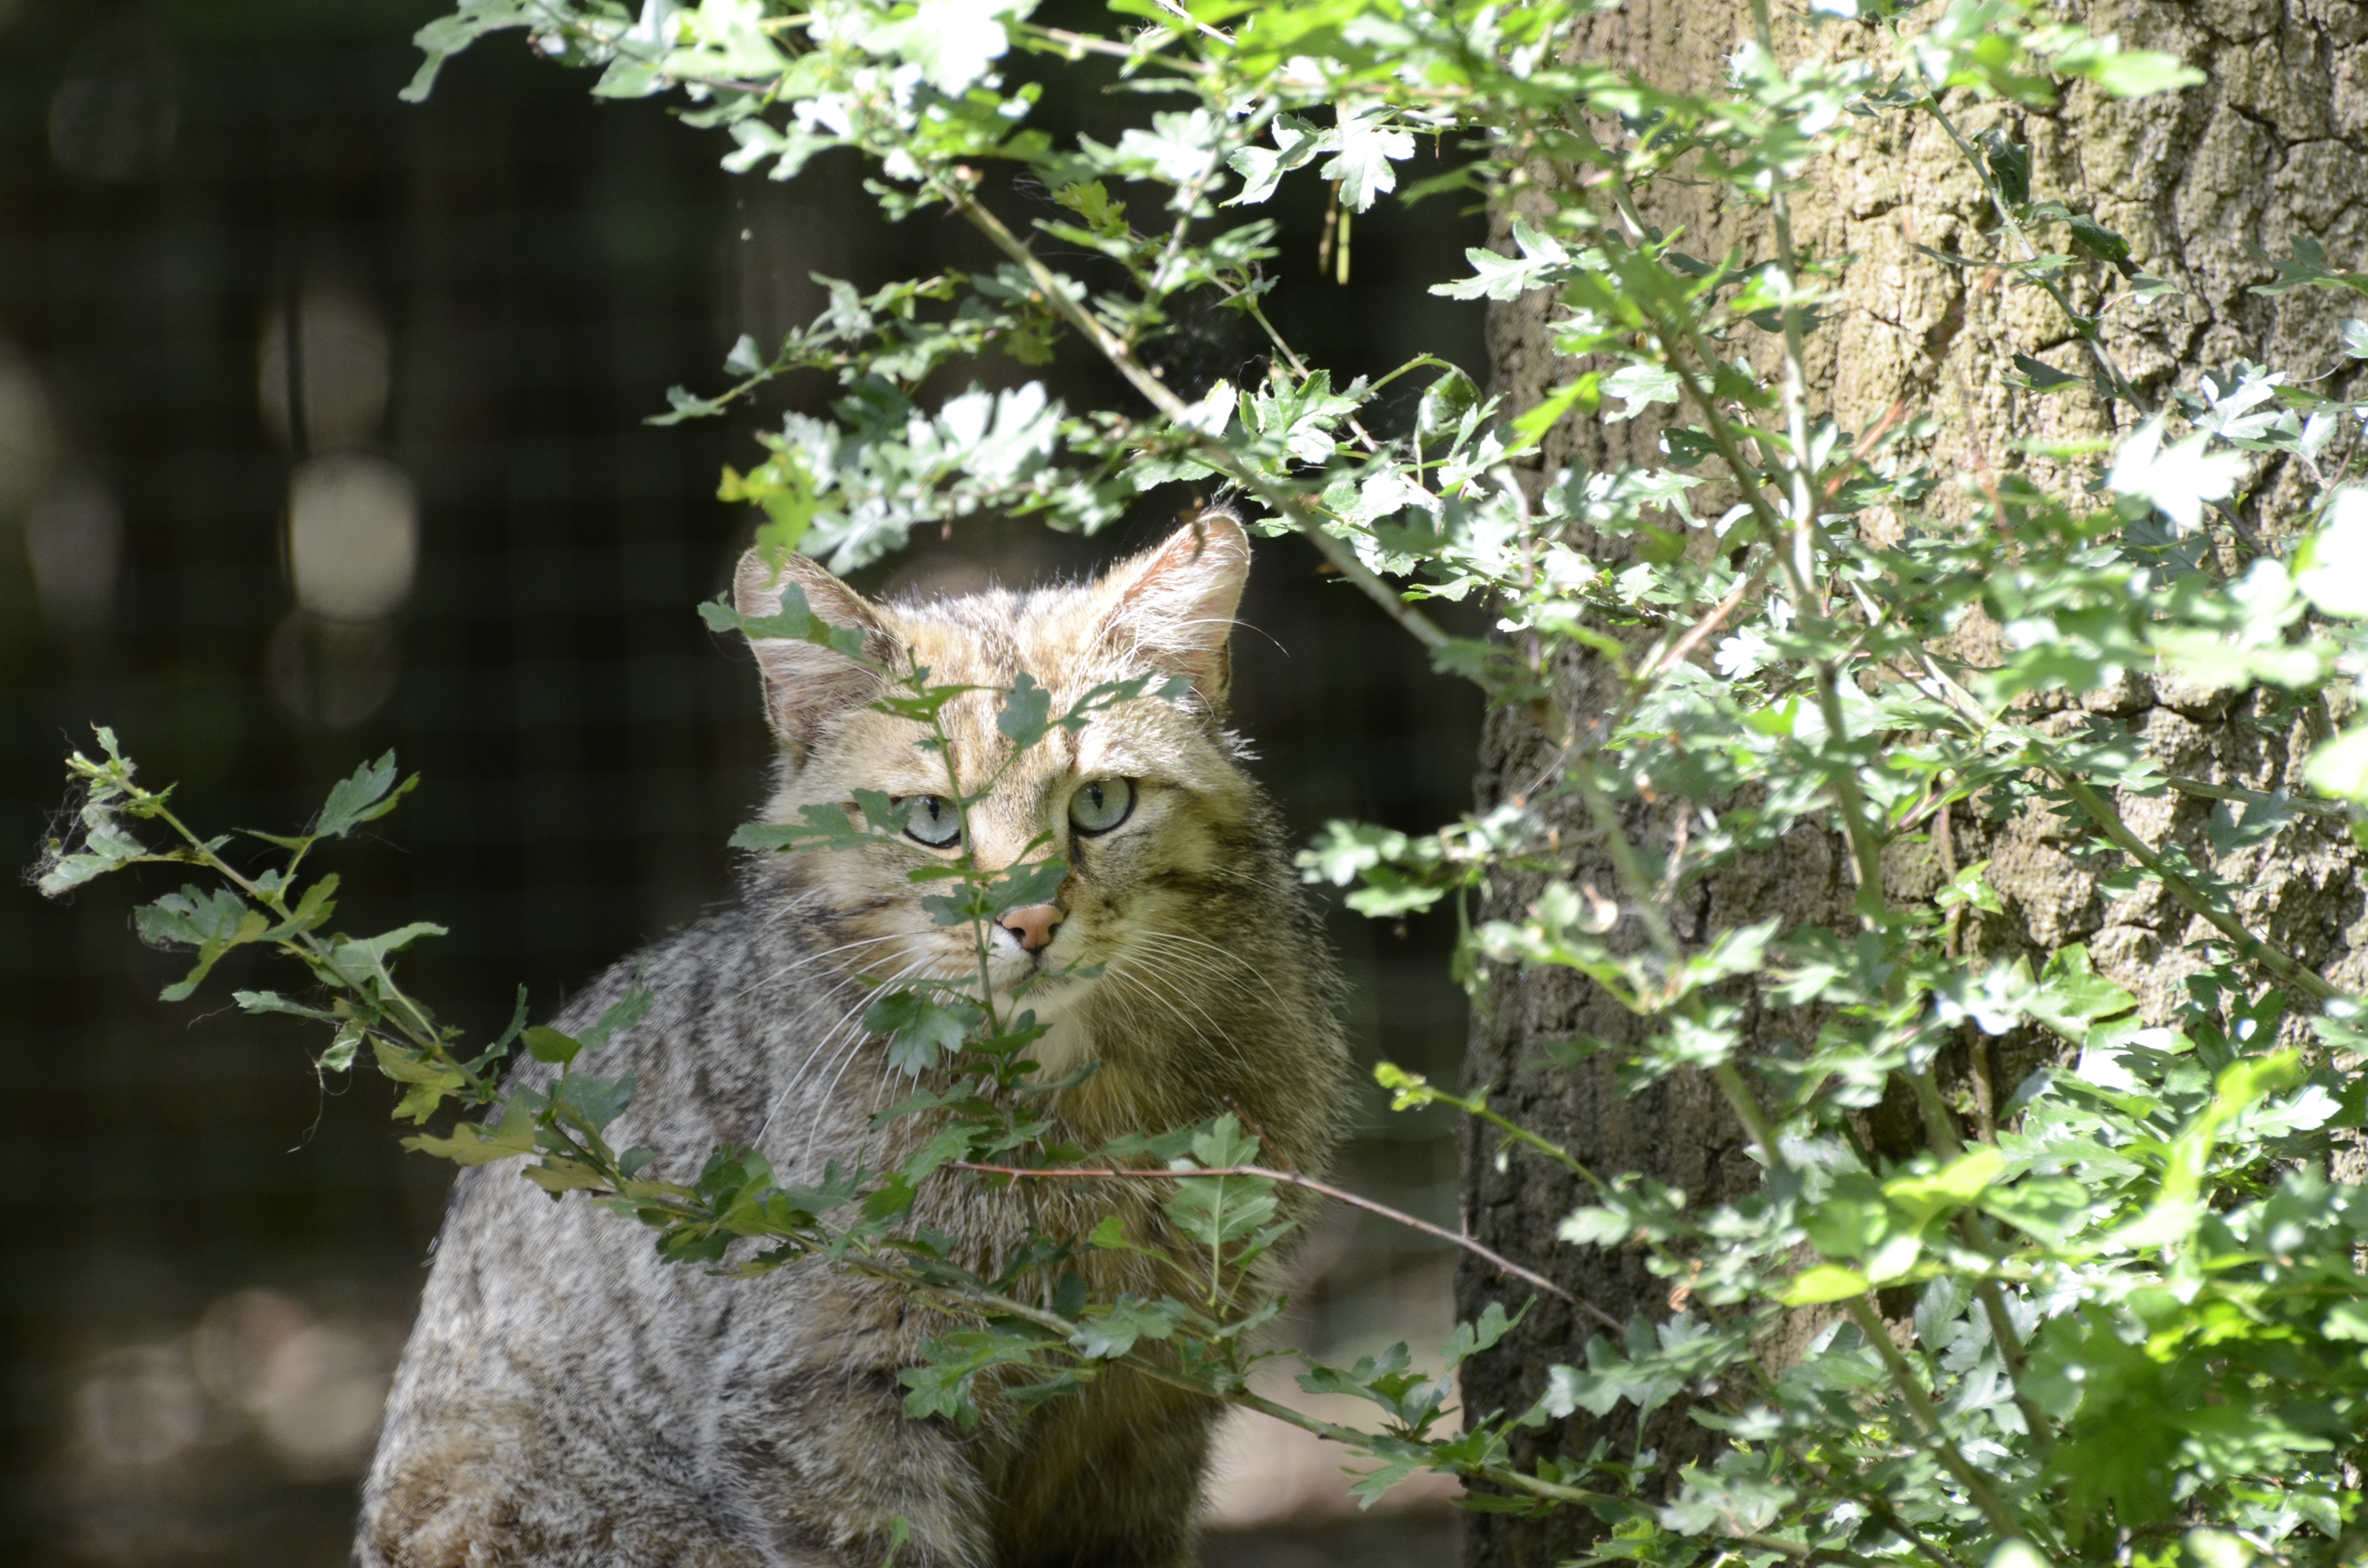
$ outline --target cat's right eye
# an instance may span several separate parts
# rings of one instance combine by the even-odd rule
[[[910,797],[905,829],[908,837],[935,849],[957,846],[962,836],[961,816],[952,802],[940,796]]]

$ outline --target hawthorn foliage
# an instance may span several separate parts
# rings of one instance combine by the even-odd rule
[[[996,269],[830,289],[824,314],[777,345],[741,339],[712,389],[675,392],[662,422],[706,416],[793,370],[837,378],[830,418],[790,415],[722,494],[762,509],[761,541],[851,568],[902,546],[913,528],[994,511],[1090,532],[1161,483],[1226,488],[1264,531],[1302,535],[1436,659],[1548,729],[1556,764],[1521,801],[1419,836],[1335,823],[1301,862],[1377,918],[1473,900],[1516,871],[1544,888],[1520,918],[1465,925],[1458,965],[1565,966],[1651,1023],[1636,1046],[1558,1042],[1566,1066],[1611,1051],[1629,1085],[1704,1074],[1726,1100],[1766,1176],[1747,1199],[1712,1206],[1632,1172],[1591,1170],[1542,1131],[1385,1064],[1396,1107],[1451,1104],[1588,1187],[1562,1243],[1644,1248],[1684,1307],[1604,1326],[1524,1410],[1456,1410],[1453,1372],[1519,1318],[1518,1290],[1417,1364],[1406,1348],[1337,1368],[1268,1343],[1243,1283],[1284,1228],[1256,1138],[1229,1118],[1084,1150],[1051,1142],[1032,1013],[977,978],[884,986],[865,1021],[928,1088],[888,1114],[931,1119],[917,1153],[784,1188],[758,1149],[716,1149],[695,1184],[648,1178],[653,1152],[605,1142],[633,1085],[581,1070],[640,1006],[631,998],[580,1039],[524,1024],[473,1043],[396,983],[394,957],[435,926],[344,937],[313,850],[395,806],[393,758],[359,769],[303,835],[202,838],[102,733],[75,823],[39,868],[50,893],[140,862],[188,865],[201,879],[142,911],[141,935],[195,953],[179,1001],[235,946],[276,948],[305,969],[305,993],[239,992],[242,1006],[318,1019],[325,1073],[367,1062],[399,1083],[411,1147],[466,1164],[503,1160],[650,1225],[669,1257],[741,1273],[840,1267],[895,1278],[958,1323],[905,1377],[913,1415],[973,1422],[985,1399],[1049,1400],[1121,1366],[1287,1419],[1339,1443],[1368,1497],[1424,1469],[1463,1477],[1478,1508],[1591,1511],[1603,1527],[1592,1561],[1976,1564],[2357,1562],[2368,1413],[2368,1190],[2348,1177],[2368,1113],[2362,1006],[2244,919],[2219,869],[2132,830],[2121,804],[2169,790],[2211,796],[2222,857],[2332,824],[2368,847],[2368,412],[2290,367],[2194,365],[2158,396],[2134,387],[2065,279],[2115,274],[2103,311],[2146,312],[2172,295],[2096,217],[2045,195],[1993,108],[2050,106],[2071,80],[2119,97],[2180,91],[2199,76],[2032,0],[1812,0],[1848,42],[1789,61],[1758,0],[1717,91],[1680,93],[1568,47],[1594,0],[1116,0],[1100,31],[1038,24],[1026,0],[472,1],[422,31],[421,97],[447,56],[510,28],[614,97],[664,97],[744,175],[788,180],[825,150],[858,153],[887,212],[951,211],[992,242]],[[1946,126],[1997,216],[1989,254],[1930,256],[2051,296],[2075,328],[2077,370],[2019,351],[1998,372],[2032,395],[2096,398],[2123,437],[2094,449],[1986,431],[2001,472],[1935,473],[1910,449],[1941,410],[1851,432],[1818,404],[1802,359],[1840,261],[1795,248],[1788,205],[1843,141],[1888,116]],[[1340,236],[1379,200],[1525,199],[1507,254],[1478,250],[1433,292],[1494,301],[1550,295],[1552,347],[1578,371],[1521,407],[1431,358],[1345,382],[1292,348],[1264,310],[1284,274],[1265,206],[1286,180],[1326,184]],[[2194,916],[2193,972],[2174,1017],[2150,1019],[2077,948],[1999,963],[1956,940],[1964,910],[1998,908],[1978,863],[1912,903],[1885,897],[1881,857],[1948,808],[2057,813],[2120,890],[2157,884]],[[1087,1249],[1135,1246],[1120,1221],[1034,1241],[993,1278],[972,1274],[905,1222],[924,1182],[1155,1181],[1171,1224],[1206,1255],[1175,1295],[1091,1300],[1070,1264]],[[2301,796],[2168,776],[2113,719],[2050,720],[2135,670],[2245,691],[2316,726]],[[1849,928],[1679,928],[1691,888],[1806,824],[1845,844],[1859,892]],[[1634,1449],[1516,1463],[1511,1433],[1681,1401],[1726,1443],[1663,1494]],[[1642,222],[1634,193],[1664,178],[1706,182],[1766,210],[1772,257],[1699,256]],[[1932,1064],[1952,1039],[2035,1027],[2062,1047],[1969,1136]],[[992,353],[1040,366],[1061,346],[1100,358],[1133,392],[1127,406],[1070,409],[1035,382],[924,402],[932,373]],[[1173,388],[1145,356],[1193,312],[1241,312],[1271,348],[1258,378]],[[1540,441],[1571,415],[1664,425],[1657,466],[1540,472]],[[1040,900],[1057,868],[962,860],[927,867],[948,926]],[[1034,126],[1042,82],[1085,62],[1141,111],[1113,143]],[[742,832],[744,848],[825,854],[898,830],[889,800]],[[1850,1120],[1896,1083],[1923,1111],[1927,1146],[1899,1160],[1871,1153]],[[1030,686],[1003,694],[1005,732],[1022,749],[1102,704],[1164,699],[1132,682],[1059,714]],[[1252,1371],[1280,1358],[1307,1389],[1364,1397],[1367,1426],[1319,1422],[1257,1392]],[[1554,707],[1553,671],[1575,649],[1615,673],[1620,701],[1584,722]],[[2302,241],[2263,288],[2368,293],[2368,278]],[[944,688],[916,671],[882,701],[943,746]],[[1485,603],[1500,635],[1455,640],[1422,612],[1433,597]],[[1691,831],[1663,843],[1632,835],[1636,799],[1686,811]],[[1995,663],[1961,660],[1949,633],[1975,614],[2003,629]],[[757,634],[832,639],[794,594]],[[547,1092],[503,1086],[515,1049],[563,1069]],[[1015,181],[1044,193],[1027,233],[997,214]],[[1436,178],[1406,177],[1421,137],[1460,153]],[[1617,866],[1617,886],[1573,885],[1580,846]],[[2368,321],[2348,321],[2327,357],[2368,360]],[[2307,474],[2306,502],[2260,506],[2278,472]],[[1807,1313],[1807,1348],[1773,1359],[1774,1329]]]

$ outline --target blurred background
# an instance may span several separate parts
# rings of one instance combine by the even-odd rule
[[[431,918],[451,930],[404,960],[405,982],[454,1021],[497,1028],[521,983],[542,1015],[602,966],[730,896],[727,835],[757,802],[768,750],[746,651],[706,632],[691,607],[723,588],[751,518],[714,499],[719,467],[757,455],[749,432],[790,405],[820,412],[826,386],[795,382],[734,420],[647,427],[671,383],[711,392],[740,332],[768,343],[820,310],[819,271],[869,287],[928,267],[985,262],[967,232],[934,217],[886,227],[851,161],[825,159],[791,186],[722,172],[723,139],[677,125],[659,101],[607,105],[507,34],[454,61],[424,108],[396,101],[438,0],[204,0],[0,4],[0,845],[27,865],[64,796],[60,757],[105,722],[196,824],[288,829],[309,816],[332,780],[392,747],[424,785],[370,836],[333,850],[349,931]],[[227,992],[290,979],[234,959],[190,1005],[154,1000],[183,965],[137,944],[128,912],[170,881],[105,881],[56,906],[13,881],[0,893],[0,1141],[10,1176],[0,1187],[0,1561],[30,1564],[341,1563],[360,1471],[447,1187],[448,1167],[399,1151],[382,1080],[316,1083],[305,1030],[239,1016]],[[1478,704],[1293,540],[1262,542],[1236,644],[1236,714],[1301,840],[1338,815],[1427,829],[1468,805]],[[1429,351],[1482,370],[1479,309],[1422,295],[1485,231],[1452,197],[1359,219],[1350,285],[1317,275],[1321,205],[1312,180],[1289,199],[1272,314],[1312,359],[1354,374]],[[1229,1428],[1205,1561],[1214,1568],[1453,1561],[1453,1519],[1440,1491],[1394,1494],[1391,1516],[1356,1514],[1332,1453],[1249,1421]],[[1338,1358],[1407,1337],[1427,1356],[1449,1327],[1448,1261],[1418,1236],[1333,1215],[1318,1228],[1289,1333]],[[1381,926],[1335,910],[1360,1051],[1452,1078],[1463,1054],[1463,1000],[1445,976],[1443,920]],[[1178,491],[1093,540],[967,523],[862,574],[865,589],[944,591],[1079,571],[1161,536],[1192,498]],[[1452,1127],[1389,1114],[1369,1093],[1345,1180],[1440,1222],[1454,1222]],[[1231,317],[1192,324],[1167,350],[1171,386],[1262,370]],[[1127,108],[1065,77],[1044,117],[1112,139]],[[1064,360],[1047,378],[1075,405],[1120,397],[1091,366]],[[1042,374],[983,363],[946,378],[931,396]]]

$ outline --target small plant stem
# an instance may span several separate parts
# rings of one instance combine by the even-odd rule
[[[2043,1466],[2053,1450],[2052,1432],[2045,1415],[2024,1391],[2028,1365],[2025,1348],[2013,1324],[2004,1295],[1994,1278],[1983,1278],[1975,1290],[2014,1390],[2014,1398]],[[1965,1229],[1977,1246],[1987,1252],[1994,1250],[1971,1214],[1964,1217]]]
[[[1585,1181],[1600,1194],[1609,1189],[1592,1171],[1561,1146],[1507,1118],[1487,1105],[1486,1096],[1474,1096],[1474,1103],[1463,1107],[1468,1113],[1502,1131],[1508,1141],[1518,1142],[1545,1154]]]
[[[1849,1315],[1884,1364],[1895,1388],[1899,1392],[1934,1447],[1935,1457],[1964,1487],[1968,1496],[2002,1536],[2036,1540],[2035,1533],[2014,1514],[1978,1469],[1968,1460],[1941,1423],[1939,1414],[1908,1362],[1893,1341],[1873,1307],[1871,1297],[1863,1294],[1850,1298],[1845,1304]]]
[[[2281,979],[2322,1001],[2343,994],[2295,958],[2253,936],[2233,914],[2220,907],[2207,894],[2182,877],[2131,831],[2110,802],[2033,739],[2021,737],[2034,762],[2064,789],[2113,844],[2158,879],[2178,903],[2226,936],[2240,953]],[[2006,728],[1969,692],[1943,671],[1929,651],[1918,650],[1919,662],[1946,701],[1973,727],[1976,739]]]
[[[1869,808],[1856,778],[1857,759],[1849,754],[1849,741],[1839,695],[1837,668],[1831,660],[1820,659],[1814,667],[1814,684],[1820,711],[1833,743],[1844,753],[1840,765],[1829,774],[1840,810],[1858,884],[1857,903],[1862,929],[1873,930],[1879,926],[1883,904],[1880,833],[1869,820]],[[1805,599],[1795,602],[1805,609]]]
[[[1645,878],[1610,800],[1605,796],[1586,767],[1571,770],[1569,779],[1581,796],[1599,829],[1604,834],[1607,847],[1623,886],[1636,902],[1638,914],[1656,949],[1673,965],[1682,960],[1683,949],[1657,902],[1651,882]]]
[[[1307,1414],[1239,1386],[1221,1391],[1176,1372],[1138,1349],[1114,1362],[1147,1378],[1180,1391],[1243,1406],[1353,1449],[1371,1451],[1372,1435]],[[947,1304],[953,1312],[974,1312],[982,1309],[1028,1321],[1066,1341],[1076,1326],[1070,1321],[1033,1304],[992,1290],[951,1290],[932,1282],[916,1281],[900,1270],[866,1260],[849,1260],[853,1266],[878,1278],[913,1289],[915,1292]],[[1505,1466],[1483,1463],[1453,1466],[1456,1473],[1553,1501],[1583,1506],[1617,1506],[1617,1500],[1607,1494],[1544,1480]],[[1163,1171],[1126,1174],[1169,1175]]]
[[[2254,807],[2280,805],[2288,810],[2300,812],[2339,822],[2348,820],[2349,809],[2341,803],[2291,796],[2282,798],[2259,791],[2173,776],[2164,778],[2162,782],[2181,793]]]
[[[1160,7],[1208,40],[1214,41],[1230,50],[1235,47],[1234,39],[1224,32],[1198,20],[1178,0],[1157,0]]]
[[[1983,1278],[1975,1288],[2009,1373],[2014,1398],[2043,1462],[2052,1448],[2052,1437],[2045,1417],[2023,1390],[2027,1364],[2021,1338],[2014,1329],[2002,1292],[1994,1278]],[[1944,1160],[1957,1159],[1965,1150],[1953,1119],[1929,1070],[1903,1071],[1915,1095],[1932,1148]],[[1958,1228],[1968,1244],[1996,1262],[2001,1252],[1985,1217],[1969,1210],[1959,1215]]]
[[[941,706],[930,712],[928,722],[934,748],[941,757],[951,801],[956,809],[962,851],[973,869],[962,876],[965,885],[982,890],[991,883],[994,873],[985,872],[976,864],[976,839],[972,830],[964,791],[952,754],[952,741],[943,723],[943,710]],[[985,1012],[989,1033],[1002,1032],[995,1006],[991,967],[988,921],[973,915],[973,955],[979,981],[979,1003]]]
[[[2026,261],[2035,261],[2041,254],[1995,182],[1987,165],[1941,107],[1937,94],[1927,96],[1919,104],[1943,130],[1977,178],[2006,229],[2022,247]],[[2152,412],[2120,369],[2102,343],[2098,323],[2076,312],[2054,278],[2034,275],[2034,278],[2072,324],[2111,385],[2143,415]]]
[[[1182,1171],[1119,1167],[1027,1167],[953,1160],[946,1168],[1020,1179],[1108,1179],[1173,1180],[1201,1177],[1258,1177],[1304,1188],[1449,1243],[1487,1262],[1501,1272],[1543,1290],[1574,1306],[1615,1333],[1624,1331],[1624,1324],[1549,1279],[1508,1259],[1477,1241],[1330,1184],[1275,1168],[1247,1165]]]
[[[1737,1118],[1761,1150],[1771,1169],[1780,1170],[1786,1166],[1771,1123],[1736,1064],[1731,1060],[1716,1062],[1709,1071]]]
[[[290,916],[284,892],[266,892],[211,849],[163,802],[163,797],[132,786],[135,798],[153,802],[154,814],[171,827],[192,848],[201,863],[238,888],[243,894],[280,916],[283,922]],[[472,1093],[481,1090],[481,1079],[445,1050],[441,1037],[415,1003],[391,983],[381,1000],[393,1006],[387,1008],[396,1028],[414,1041],[416,1046],[448,1069],[460,1074]],[[335,960],[334,949],[308,931],[293,933],[279,945],[293,952],[309,966],[332,976],[339,986],[359,997],[364,992]]]
[[[1059,52],[1073,60],[1088,53],[1131,62],[1154,63],[1184,75],[1205,77],[1212,68],[1201,61],[1170,55],[1157,55],[1141,48],[1096,36],[1078,33],[1065,28],[1008,19],[1003,24],[1026,47],[1046,52]]]
[[[2287,983],[2323,1001],[2341,995],[2341,992],[2298,960],[2255,937],[2242,923],[2171,869],[2124,824],[2116,811],[2084,778],[2049,760],[2045,765],[2057,782],[2093,820],[2109,839],[2156,877],[2180,904],[2224,934],[2244,955]]]
[[[1798,306],[1799,269],[1790,227],[1788,196],[1780,181],[1770,192],[1770,215],[1779,267],[1787,294],[1782,312],[1783,350],[1782,394],[1791,450],[1789,462],[1795,537],[1793,568],[1803,582],[1815,580],[1814,531],[1816,508],[1815,488],[1808,472],[1809,452],[1806,403],[1807,392],[1803,336]],[[1772,59],[1775,54],[1768,0],[1752,0],[1752,14],[1757,43]]]
[[[1747,465],[1725,420],[1710,405],[1710,396],[1673,350],[1668,364],[1693,403],[1722,460],[1743,488],[1743,499],[1767,532],[1792,594],[1795,613],[1805,613],[1816,575],[1814,547],[1817,511],[1813,500],[1796,514],[1790,533],[1790,555],[1780,543],[1789,534],[1762,494],[1756,470]],[[1883,843],[1866,821],[1866,800],[1859,791],[1856,765],[1850,764],[1833,774],[1833,790],[1842,811],[1842,830],[1850,840],[1850,855],[1859,881],[1859,920],[1873,927],[1883,902]],[[1847,737],[1832,663],[1819,660],[1813,671],[1819,715],[1826,720],[1826,733],[1841,744]],[[1807,452],[1796,450],[1795,489],[1815,490],[1804,477]],[[1707,362],[1707,353],[1695,343],[1695,354]],[[1662,344],[1670,344],[1667,332],[1662,332]],[[1801,566],[1805,553],[1810,566]]]
[[[1876,1561],[1857,1553],[1833,1548],[1813,1547],[1779,1538],[1753,1532],[1723,1533],[1725,1539],[1769,1551],[1811,1564],[1830,1562],[1843,1564],[1845,1568],[1877,1568]]]
[[[1788,197],[1781,183],[1770,194],[1770,222],[1785,292],[1782,313],[1783,343],[1782,393],[1790,451],[1785,464],[1791,494],[1791,550],[1783,563],[1798,613],[1805,614],[1816,581],[1818,500],[1811,471],[1804,337],[1799,309],[1800,269],[1790,226]],[[1838,673],[1831,659],[1820,659],[1815,665],[1814,683],[1819,709],[1832,743],[1844,752],[1843,766],[1831,774],[1858,876],[1858,903],[1862,926],[1875,929],[1882,909],[1881,837],[1867,819],[1867,808],[1856,779],[1856,760],[1848,755],[1848,738],[1837,687]],[[1757,43],[1772,59],[1775,53],[1768,0],[1751,0]]]
[[[1772,560],[1763,559],[1743,576],[1708,615],[1698,621],[1664,652],[1648,656],[1634,677],[1639,698],[1656,675],[1686,660],[1706,640],[1763,580],[1772,565]]]
[[[962,216],[1026,271],[1055,312],[1068,321],[1138,392],[1173,424],[1183,426],[1190,406],[1144,368],[1127,344],[1071,297],[1057,275],[957,180],[940,176],[935,187]],[[1443,646],[1449,636],[1362,562],[1349,545],[1330,534],[1295,492],[1244,462],[1219,437],[1193,430],[1196,456],[1281,513],[1344,577],[1388,612],[1402,628],[1429,648]]]
[[[1944,1160],[1952,1160],[1964,1153],[1964,1144],[1952,1117],[1929,1069],[1902,1069],[1902,1075],[1907,1080],[1924,1122],[1928,1138],[1936,1153]]]
[[[1682,330],[1674,337],[1667,323],[1656,319],[1654,327],[1668,355],[1668,367],[1679,379],[1682,391],[1694,405],[1722,460],[1743,492],[1744,499],[1772,547],[1780,547],[1787,530],[1763,494],[1763,474],[1758,466],[1748,461],[1736,443],[1727,420],[1712,405],[1711,393],[1716,376],[1709,368],[1714,361],[1705,347]],[[1705,385],[1678,353],[1677,336],[1685,336],[1712,381]]]
[[[1226,166],[1225,145],[1222,142],[1212,151],[1201,171],[1179,192],[1176,202],[1178,216],[1156,272],[1147,279],[1139,278],[1147,292],[1162,297],[1171,290],[1167,277],[1190,232],[1201,198],[1211,183],[1222,176]],[[1254,142],[1278,110],[1271,102],[1265,104],[1231,133],[1239,146]]]

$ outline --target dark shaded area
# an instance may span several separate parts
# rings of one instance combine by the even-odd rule
[[[719,139],[676,125],[656,104],[604,105],[507,36],[457,60],[424,108],[397,102],[432,0],[178,0],[178,4],[0,6],[0,836],[26,862],[63,795],[59,756],[105,721],[197,824],[285,828],[309,816],[332,780],[391,747],[426,781],[398,814],[331,857],[347,884],[338,924],[357,933],[431,918],[450,928],[404,961],[405,981],[456,1023],[497,1028],[522,983],[541,1013],[606,962],[730,894],[725,837],[755,801],[768,750],[744,653],[705,632],[690,607],[721,588],[749,519],[712,499],[720,465],[749,460],[748,424],[646,427],[673,382],[709,390],[736,334],[775,335],[819,308],[818,269],[870,285],[925,266],[985,260],[970,235],[931,217],[890,229],[845,159],[785,187],[722,173]],[[236,1014],[228,991],[294,979],[236,959],[188,1006],[153,999],[181,966],[136,944],[128,912],[173,884],[156,873],[47,905],[23,886],[0,894],[0,1065],[13,1089],[0,1292],[0,1557],[14,1563],[341,1562],[358,1461],[440,1209],[447,1168],[399,1152],[377,1075],[315,1085],[307,1031]],[[1302,837],[1338,814],[1422,829],[1467,804],[1478,706],[1292,540],[1262,544],[1237,653],[1238,715]],[[1314,278],[1318,210],[1312,184],[1287,199],[1279,323],[1318,359],[1369,371],[1426,350],[1480,366],[1477,308],[1426,300],[1404,279],[1447,275],[1481,224],[1441,203],[1360,221],[1352,287]],[[1464,1028],[1438,922],[1399,934],[1341,917],[1359,1037],[1370,1052],[1452,1074]],[[1159,495],[1100,540],[982,523],[882,565],[865,583],[938,586],[1081,569],[1164,532],[1183,499]],[[407,573],[331,530],[333,570],[290,543],[290,485],[310,475],[347,499],[412,492],[418,555]],[[1347,1175],[1371,1192],[1447,1218],[1455,1163],[1446,1130],[1399,1124],[1351,1153]],[[1309,1298],[1321,1310],[1427,1254],[1360,1229]],[[1258,370],[1229,317],[1176,350],[1180,378]],[[1224,1562],[1351,1561],[1315,1544],[1229,1537]],[[1100,379],[1065,361],[1052,379],[1073,402],[1098,396]],[[1399,1561],[1447,1561],[1409,1524]],[[1140,99],[1080,104],[1098,126]]]
[[[1452,1517],[1438,1518],[1362,1518],[1325,1527],[1281,1528],[1240,1533],[1214,1533],[1203,1539],[1202,1568],[1365,1568],[1376,1564],[1447,1564],[1458,1561],[1461,1519]]]

